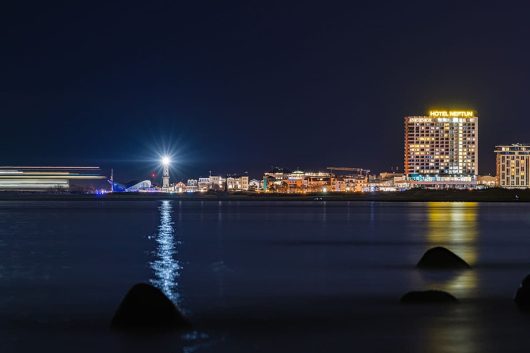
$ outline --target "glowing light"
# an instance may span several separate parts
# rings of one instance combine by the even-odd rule
[[[161,160],[162,165],[167,166],[171,163],[171,161],[169,157],[170,156],[163,156]]]
[[[433,110],[428,113],[432,117],[473,117],[474,113],[473,111],[443,111]]]

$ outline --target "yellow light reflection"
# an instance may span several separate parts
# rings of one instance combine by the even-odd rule
[[[477,262],[478,257],[477,244],[479,235],[477,217],[479,204],[475,202],[429,202],[427,205],[427,240],[429,247],[440,246],[444,246],[455,253],[462,258],[473,267]],[[475,271],[470,271],[464,270],[453,277],[448,279],[444,279],[438,278],[436,282],[431,284],[431,288],[442,290],[449,292],[460,298],[470,295],[477,287],[478,278]]]
[[[428,210],[428,230],[427,239],[430,246],[445,246],[460,256],[472,266],[476,263],[478,255],[476,245],[478,234],[477,219],[478,203],[474,202],[466,202],[462,203],[458,202],[430,202],[427,204]]]
[[[478,216],[479,204],[474,202],[429,202],[427,206],[427,240],[429,247],[440,246],[446,247],[461,257],[472,266],[476,264],[479,256],[477,249],[479,235],[478,224]],[[432,316],[431,321],[425,324],[425,330],[423,334],[426,340],[421,342],[421,350],[426,352],[439,353],[452,351],[473,352],[479,351],[476,342],[476,329],[474,325],[456,325],[451,319],[461,314],[458,307],[448,306],[436,315]],[[446,291],[454,295],[460,300],[464,300],[474,295],[478,284],[477,271],[473,270],[463,270],[453,273],[422,273],[422,277],[427,280],[429,288]]]

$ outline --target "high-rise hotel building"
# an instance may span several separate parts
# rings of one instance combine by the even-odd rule
[[[434,110],[429,112],[429,116],[409,116],[404,118],[405,130],[405,143],[404,172],[412,180],[422,181],[426,180],[435,181],[473,181],[478,173],[478,118],[473,111],[446,111]]]
[[[530,145],[526,144],[513,144],[511,145],[500,145],[495,147],[496,159],[497,183],[501,188],[517,189],[530,188]]]

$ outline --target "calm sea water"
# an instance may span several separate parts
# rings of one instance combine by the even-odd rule
[[[177,352],[500,352],[521,351],[530,344],[530,316],[520,313],[511,301],[521,279],[530,272],[530,204],[468,203],[286,202],[150,202],[0,202],[0,352],[7,352],[108,352],[148,351]],[[135,282],[150,282],[162,289],[186,314],[194,324],[194,330],[186,333],[138,337],[114,334],[108,327],[114,311],[125,293]],[[414,266],[426,249],[438,245],[447,246],[473,265],[473,270],[431,273],[416,270]],[[408,290],[446,289],[462,301],[449,307],[400,305],[398,298]]]

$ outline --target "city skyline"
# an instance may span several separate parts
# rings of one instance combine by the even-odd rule
[[[473,109],[480,112],[481,128],[480,151],[493,151],[496,145],[529,141],[526,132],[530,126],[526,117],[530,51],[524,46],[530,27],[521,11],[507,6],[500,10],[493,4],[433,4],[409,2],[385,4],[386,10],[375,4],[341,4],[324,9],[316,2],[239,6],[213,3],[205,8],[195,4],[178,5],[170,3],[124,7],[116,2],[103,8],[66,3],[49,8],[47,4],[23,5],[11,2],[2,13],[2,22],[8,27],[3,44],[7,54],[0,59],[4,88],[0,97],[3,120],[1,164],[99,165],[105,169],[115,168],[126,180],[151,172],[162,146],[174,149],[179,167],[175,175],[197,175],[211,169],[223,173],[242,170],[254,175],[274,165],[315,170],[328,165],[355,165],[381,171],[402,165],[402,117],[440,107]],[[480,174],[495,173],[495,158],[486,152],[479,156]]]

